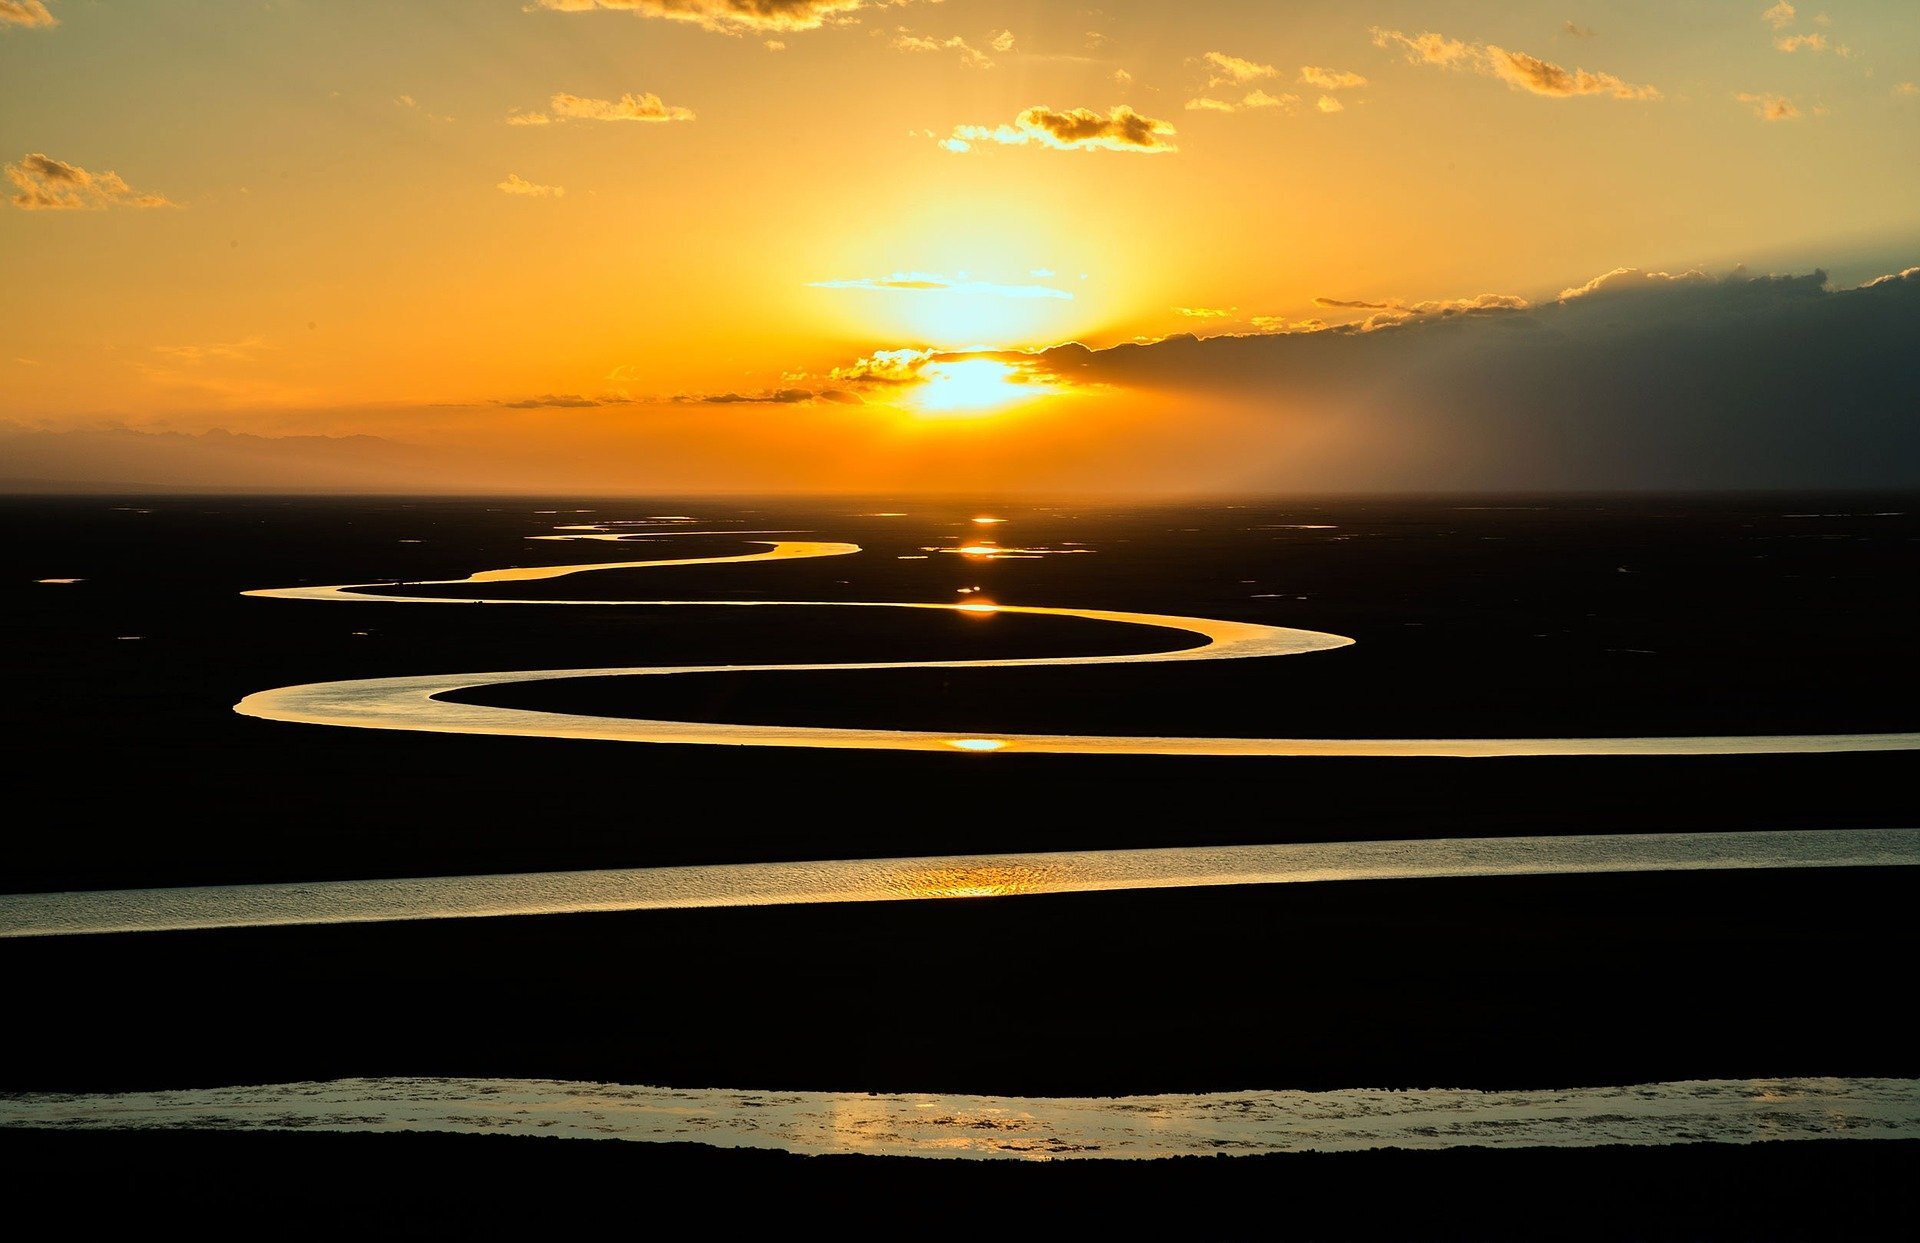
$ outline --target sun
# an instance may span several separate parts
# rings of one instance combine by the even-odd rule
[[[930,363],[919,372],[919,382],[907,397],[908,402],[922,413],[947,415],[962,414],[966,415],[994,413],[1021,402],[1031,400],[1050,391],[1047,386],[1023,379],[1020,371],[1006,363],[991,359],[964,359]]]

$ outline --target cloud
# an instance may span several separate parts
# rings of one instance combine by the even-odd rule
[[[1656,100],[1662,97],[1660,91],[1653,86],[1631,84],[1610,73],[1594,73],[1581,69],[1570,70],[1530,55],[1489,45],[1483,50],[1494,75],[1517,87],[1542,95],[1557,97],[1600,94],[1623,100]]]
[[[1559,296],[1559,301],[1566,302],[1581,298],[1613,295],[1641,290],[1656,289],[1666,286],[1708,284],[1715,279],[1703,271],[1696,269],[1679,273],[1653,272],[1630,268],[1618,268],[1593,278],[1583,285],[1562,290]]]
[[[446,123],[454,122],[455,118],[450,115],[434,113],[423,108],[414,96],[404,93],[394,97],[394,103],[398,106],[409,110],[418,112],[432,122]]]
[[[1920,266],[1908,268],[1896,273],[1879,276],[1864,283],[1860,288],[1867,289],[1895,282],[1910,281],[1920,281]]]
[[[562,197],[566,192],[563,186],[537,184],[526,180],[511,172],[505,180],[497,184],[497,190],[510,195],[530,197]]]
[[[1920,96],[1920,84],[1909,81],[1898,83],[1892,88],[1892,92],[1895,96],[1906,97]]]
[[[1030,107],[1017,116],[1015,124],[991,128],[975,125],[956,126],[951,136],[939,144],[952,152],[967,152],[975,142],[991,142],[1006,145],[1035,144],[1057,150],[1105,150],[1154,154],[1175,152],[1178,148],[1166,139],[1176,132],[1171,124],[1139,114],[1125,104],[1113,108],[1105,115],[1082,107],[1060,112],[1044,106]]]
[[[616,100],[590,98],[562,92],[551,95],[549,105],[552,113],[512,113],[506,119],[509,125],[541,125],[572,120],[631,121],[658,123],[695,120],[696,116],[692,109],[677,105],[667,105],[656,93],[624,94]]]
[[[1022,299],[1071,299],[1075,296],[1069,291],[1043,285],[1011,285],[970,279],[965,272],[955,276],[915,272],[897,272],[888,276],[808,282],[810,287],[820,288],[955,293]]]
[[[1368,79],[1358,73],[1334,70],[1318,66],[1302,66],[1299,79],[1302,83],[1319,87],[1325,90],[1334,90],[1356,88],[1367,85]]]
[[[1582,39],[1596,37],[1597,31],[1592,28],[1580,26],[1572,20],[1568,20],[1563,23],[1563,30],[1572,37]]]
[[[952,51],[957,53],[961,64],[969,68],[989,69],[994,67],[994,62],[986,54],[970,45],[960,36],[952,36],[945,39],[917,36],[902,28],[892,40],[890,45],[896,50],[913,53]],[[1007,44],[1011,46],[1010,36]]]
[[[58,25],[58,20],[48,9],[42,0],[0,0],[0,25],[43,28]]]
[[[1275,96],[1261,90],[1255,90],[1248,93],[1238,102],[1205,97],[1188,100],[1184,106],[1188,111],[1213,111],[1231,113],[1239,111],[1272,108],[1292,109],[1300,104],[1300,97],[1290,94]]]
[[[1515,295],[1483,294],[1474,297],[1407,302],[1397,299],[1377,301],[1315,297],[1313,303],[1321,308],[1391,312],[1399,316],[1448,315],[1471,312],[1501,312],[1527,309],[1530,305],[1527,299]]]
[[[1828,40],[1824,34],[1816,32],[1805,34],[1776,37],[1773,45],[1782,52],[1790,53],[1803,49],[1816,52],[1827,50]]]
[[[1215,51],[1204,53],[1203,60],[1207,63],[1210,75],[1208,85],[1212,87],[1236,85],[1242,85],[1256,80],[1278,76],[1278,71],[1274,66],[1259,63]]]
[[[1777,122],[1801,118],[1802,113],[1798,105],[1786,97],[1770,94],[1737,93],[1734,97],[1738,102],[1749,105],[1753,110],[1755,115],[1768,122]]]
[[[1760,20],[1778,30],[1790,25],[1795,19],[1797,11],[1793,5],[1786,0],[1780,1],[1760,14]]]
[[[226,361],[241,362],[252,361],[260,350],[270,348],[261,337],[251,336],[238,341],[180,345],[161,345],[152,347],[154,352],[183,363],[196,364],[208,361]]]
[[[903,348],[891,350],[879,350],[830,371],[829,378],[840,382],[889,385],[909,383],[916,379],[921,369],[936,357],[936,351],[922,349]]]
[[[1253,316],[1250,322],[1259,333],[1268,335],[1290,333],[1306,333],[1326,330],[1329,326],[1321,319],[1291,320],[1283,316]]]
[[[1540,303],[1500,309],[1497,295],[1419,303],[1370,299],[1363,308],[1487,307],[1328,327],[1273,318],[1253,321],[1264,332],[1203,338],[1187,335],[1100,350],[1069,343],[1030,357],[1036,371],[1068,383],[1111,385],[1115,404],[1140,391],[1224,415],[1214,434],[1227,483],[1248,488],[1605,490],[1612,489],[1913,487],[1920,484],[1920,422],[1912,414],[1920,384],[1920,267],[1910,267],[1851,290],[1831,290],[1823,272],[1777,277],[1616,270]]]
[[[1503,80],[1516,89],[1553,98],[1596,95],[1634,101],[1657,100],[1663,96],[1657,87],[1629,83],[1614,74],[1566,68],[1534,56],[1493,45],[1468,44],[1429,31],[1413,37],[1402,32],[1375,27],[1369,29],[1376,47],[1401,50],[1411,63],[1470,70]]]
[[[30,153],[0,170],[17,191],[9,199],[15,207],[24,210],[102,210],[112,207],[130,207],[141,209],[178,206],[162,196],[135,192],[120,176],[111,171],[94,173],[38,153]]]
[[[1236,308],[1189,307],[1178,306],[1170,308],[1183,317],[1202,319],[1221,318],[1231,317],[1237,312]]]
[[[1316,103],[1316,108],[1323,113],[1336,113],[1344,110],[1344,106],[1339,99],[1330,95],[1321,95]]]
[[[825,24],[844,19],[854,11],[866,7],[864,0],[535,0],[539,8],[567,12],[581,12],[599,9],[628,11],[643,17],[696,24],[706,30],[733,35],[754,32],[792,32],[816,29]]]
[[[1016,39],[1011,30],[1003,29],[991,34],[988,39],[989,46],[996,52],[1004,54],[1010,52],[1015,45]]]
[[[515,400],[496,401],[492,404],[511,409],[540,409],[549,408],[562,409],[591,408],[614,405],[631,404],[631,399],[618,395],[595,397],[577,394],[548,393]]]
[[[1389,49],[1398,45],[1411,62],[1451,66],[1463,60],[1471,60],[1477,55],[1477,49],[1461,41],[1450,39],[1436,33],[1428,32],[1415,36],[1371,26],[1369,32],[1376,46]]]
[[[752,394],[730,392],[714,394],[687,394],[675,396],[672,401],[677,404],[740,405],[744,404],[797,405],[825,402],[833,404],[865,404],[858,395],[842,390],[817,390],[789,387]]]

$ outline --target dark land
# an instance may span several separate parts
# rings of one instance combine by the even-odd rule
[[[518,706],[670,718],[1022,731],[1340,736],[1550,736],[1911,731],[1920,676],[1905,597],[1920,550],[1920,496],[1231,502],[1147,509],[856,502],[15,499],[2,503],[8,714],[24,746],[0,868],[7,891],[325,879],[790,859],[1459,835],[1913,826],[1910,754],[1651,759],[1243,760],[829,753],[440,736],[283,725],[233,715],[245,693],[292,683],[387,674],[652,664],[1000,657],[1146,649],[1178,638],[1058,619],[819,609],[440,607],[242,599],[244,588],[457,577],[496,566],[736,553],[732,536],[636,544],[527,542],[556,523],[675,514],[862,543],[863,557],[597,574],[488,590],[504,596],[941,601],[974,584],[996,601],[1241,618],[1353,635],[1355,647],[1282,660],[1112,668],[725,675],[501,688],[475,696]],[[1712,1077],[1920,1074],[1920,1045],[1897,1014],[1916,949],[1913,868],[1345,884],[0,941],[12,997],[0,1090],[152,1088],[361,1075],[531,1076],[697,1086],[1054,1094],[1361,1086],[1540,1087]],[[109,1163],[131,1195],[178,1207],[302,1196],[319,1214],[462,1219],[446,1179],[518,1180],[486,1223],[590,1193],[726,1178],[802,1203],[1051,1204],[1029,1233],[1103,1221],[1147,1229],[1151,1204],[1221,1204],[1217,1236],[1284,1231],[1326,1237],[1857,1237],[1910,1223],[1914,1143],[1856,1143],[1265,1158],[1034,1168],[483,1138],[11,1134],[6,1144],[38,1206],[57,1201],[63,1171]],[[982,539],[1092,553],[987,563],[920,550]],[[871,1230],[938,1232],[964,1214],[934,1222],[872,1219]],[[212,1164],[233,1176],[220,1192],[183,1174]]]

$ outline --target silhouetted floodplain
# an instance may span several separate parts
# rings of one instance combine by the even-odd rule
[[[459,577],[499,565],[738,552],[739,538],[696,536],[626,548],[527,541],[560,523],[672,514],[861,543],[861,557],[594,574],[594,592],[709,598],[954,600],[971,585],[997,601],[1190,614],[1331,631],[1359,640],[1343,651],[1218,666],[750,675],[496,688],[513,706],[689,719],[993,731],[1389,736],[1859,732],[1912,730],[1917,672],[1897,594],[1920,549],[1920,497],[1275,502],[1140,509],[878,502],[435,502],[191,499],[6,501],[5,641],[16,662],[8,709],[50,763],[30,830],[8,834],[5,875],[13,891],[981,852],[1467,835],[1911,825],[1911,758],[1900,754],[1649,759],[1288,760],[810,753],[375,733],[250,721],[229,711],[248,692],[300,682],[421,672],[606,665],[1023,656],[1151,647],[1152,635],[1063,619],[706,611],[310,605],[240,598],[260,585]],[[1267,1087],[1627,1083],[1691,1077],[1920,1073],[1886,1006],[1914,949],[1911,868],[1858,871],[1427,881],[497,920],[0,942],[25,1015],[0,1087],[81,1090],[390,1074],[520,1075],[672,1084],[1074,1094]],[[974,540],[989,513],[1002,544],[1093,549],[1083,555],[988,561],[923,550]],[[1668,1171],[1701,1162],[1764,1182],[1780,1157],[1674,1151]],[[582,578],[515,588],[577,599]]]

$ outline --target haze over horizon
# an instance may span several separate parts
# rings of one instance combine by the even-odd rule
[[[1387,491],[1890,487],[1920,485],[1920,162],[1920,25],[1900,3],[1580,3],[1554,12],[1465,3],[1115,4],[1089,11],[991,0],[570,0],[263,5],[0,2],[0,229],[9,348],[0,354],[0,488],[480,492]]]

